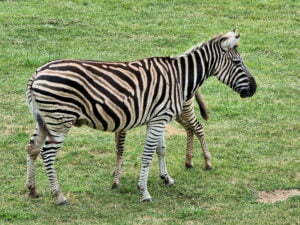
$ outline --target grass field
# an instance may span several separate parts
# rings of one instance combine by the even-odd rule
[[[300,196],[294,196],[285,201],[267,204],[257,202],[258,192],[282,189],[300,189],[300,79],[299,50],[300,28],[299,1],[262,0],[258,1],[210,1],[206,4],[196,0],[162,1],[89,1],[85,0],[63,1],[54,0],[42,1],[6,1],[0,0],[0,129],[0,224],[168,224],[243,225],[247,224],[293,225],[300,224]],[[214,169],[210,171],[202,171],[203,162],[199,142],[195,140],[194,169],[184,169],[185,137],[181,132],[167,137],[167,156],[169,171],[176,181],[174,186],[165,188],[158,176],[157,159],[154,158],[149,179],[149,190],[153,198],[151,203],[141,204],[136,186],[140,167],[140,157],[145,136],[145,127],[132,130],[127,137],[123,179],[118,190],[110,190],[115,159],[114,144],[114,135],[85,128],[73,128],[66,140],[64,148],[60,151],[56,165],[61,187],[71,204],[61,207],[55,206],[41,160],[37,160],[37,186],[42,196],[37,200],[28,199],[25,186],[26,164],[25,148],[35,124],[25,102],[25,88],[28,79],[37,67],[50,60],[62,58],[126,61],[152,56],[166,56],[181,53],[192,46],[217,34],[227,32],[237,27],[241,34],[240,50],[249,69],[259,85],[256,95],[250,99],[243,100],[235,93],[212,77],[202,88],[210,113],[210,120],[204,124],[208,146],[212,154]],[[171,123],[173,129],[182,129],[177,123]],[[201,118],[197,107],[197,116]]]

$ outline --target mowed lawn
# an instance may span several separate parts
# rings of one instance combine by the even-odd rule
[[[63,1],[56,0],[46,1],[0,1],[0,193],[0,224],[167,224],[244,225],[248,224],[293,225],[300,224],[300,196],[270,204],[257,202],[260,191],[300,189],[300,77],[299,52],[300,28],[299,1],[279,1],[274,0],[256,1],[210,1],[206,3],[197,0],[181,1],[91,1],[85,0]],[[136,128],[129,132],[127,140],[123,175],[119,189],[111,190],[112,174],[115,162],[114,135],[90,129],[86,127],[72,129],[59,153],[56,166],[61,187],[70,205],[58,207],[51,195],[46,175],[40,157],[37,162],[37,187],[42,197],[33,200],[28,198],[25,186],[26,170],[26,154],[25,147],[34,128],[34,122],[25,102],[25,92],[27,81],[36,68],[51,60],[63,58],[90,59],[105,61],[126,61],[153,56],[167,56],[181,53],[198,43],[218,34],[227,32],[236,27],[241,33],[240,51],[248,68],[256,79],[258,86],[257,92],[252,98],[242,99],[230,89],[212,77],[201,87],[210,112],[210,119],[206,122],[200,119],[198,106],[195,111],[205,128],[207,144],[213,156],[213,171],[204,171],[199,141],[195,140],[194,169],[184,168],[185,148],[185,136],[181,126],[173,122],[170,127],[176,131],[167,136],[167,160],[169,171],[175,181],[175,186],[165,187],[158,176],[157,156],[153,161],[149,178],[149,190],[153,198],[153,203],[139,203],[139,193],[136,187],[140,168],[140,161],[145,135],[145,127]]]

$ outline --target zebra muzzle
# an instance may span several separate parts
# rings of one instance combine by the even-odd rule
[[[250,77],[249,80],[249,87],[241,90],[240,95],[241,98],[252,97],[256,91],[257,86],[254,78],[252,77]]]

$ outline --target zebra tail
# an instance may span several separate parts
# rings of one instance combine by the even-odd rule
[[[48,138],[50,142],[55,143],[55,141],[54,137],[50,132],[38,109],[35,98],[32,88],[33,82],[34,82],[35,74],[29,79],[27,86],[27,92],[26,90],[27,99],[27,103],[39,127],[40,131],[44,133]]]
[[[195,96],[197,103],[198,103],[201,115],[204,118],[202,119],[208,120],[209,117],[208,114],[207,108],[205,103],[204,100],[203,96],[201,95],[199,91],[196,91]]]

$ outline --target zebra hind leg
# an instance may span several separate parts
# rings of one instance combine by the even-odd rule
[[[207,147],[206,142],[204,137],[204,133],[202,125],[196,120],[194,124],[192,125],[191,126],[193,130],[193,132],[197,137],[200,141],[204,159],[204,168],[205,170],[209,170],[212,169],[211,154]]]
[[[209,170],[212,169],[211,156],[211,154],[207,147],[206,142],[204,137],[204,133],[202,125],[196,120],[194,124],[190,126],[193,128],[194,135],[195,134],[200,141],[204,159],[204,168],[205,170]]]
[[[115,169],[113,173],[114,179],[112,186],[112,189],[114,189],[118,187],[120,182],[121,172],[122,167],[123,163],[123,158],[124,146],[126,134],[125,130],[120,132],[116,132],[115,134],[116,150],[116,165]]]
[[[202,136],[198,136],[198,137],[200,140],[201,145],[203,153],[204,158],[205,160],[205,164],[204,169],[206,170],[210,170],[214,167],[212,167],[211,159],[211,155],[209,150],[208,150],[204,136],[203,134]]]
[[[187,131],[187,135],[189,135],[188,131],[189,132],[192,131],[197,137],[199,140],[201,144],[201,148],[203,153],[204,161],[204,170],[208,170],[212,169],[211,156],[210,151],[208,150],[204,136],[203,126],[198,121],[195,115],[193,106],[192,104],[188,104],[179,118],[175,120],[180,123],[186,130]],[[187,156],[188,154],[192,155],[193,149],[191,148],[192,149],[187,148]],[[187,146],[188,148],[188,144],[187,142]],[[189,157],[192,158],[192,157],[193,156]]]
[[[192,130],[188,129],[186,129],[187,142],[186,145],[186,154],[185,167],[188,168],[193,168],[193,164],[192,160],[193,156],[193,146],[194,134]]]
[[[186,152],[185,167],[188,168],[193,168],[193,164],[192,160],[193,156],[193,151],[194,131],[191,127],[190,129],[188,122],[183,119],[182,116],[180,116],[176,118],[176,121],[183,126],[186,132]]]
[[[41,148],[46,138],[46,135],[40,130],[38,126],[37,126],[30,140],[30,142],[27,146],[26,151],[27,149],[27,174],[26,185],[29,191],[29,197],[34,198],[40,197],[36,190],[36,184],[35,177],[36,173],[35,166],[35,161],[40,152],[40,148]]]
[[[55,140],[54,141],[50,141],[48,137],[42,149],[41,154],[46,172],[50,183],[50,187],[53,194],[57,199],[56,204],[59,205],[63,205],[67,203],[67,199],[64,196],[60,189],[60,187],[57,178],[56,171],[54,165],[55,158],[59,149],[62,145],[64,140],[64,134],[56,133],[53,132],[53,136],[51,137]]]

